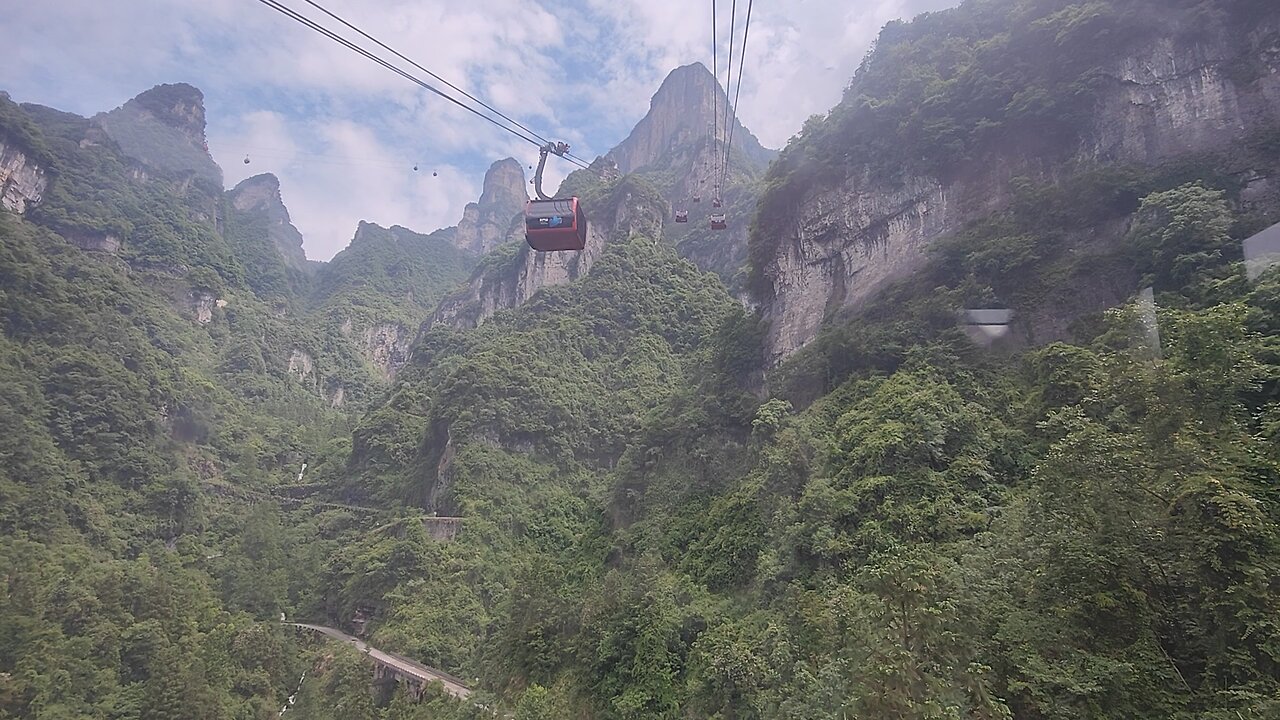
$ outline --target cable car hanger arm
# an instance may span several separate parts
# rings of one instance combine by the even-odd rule
[[[570,147],[567,143],[561,142],[549,142],[539,148],[540,155],[539,162],[534,177],[534,187],[536,195],[539,200],[550,200],[554,199],[545,194],[542,188],[542,179],[546,161],[549,154],[555,154],[564,158]]]

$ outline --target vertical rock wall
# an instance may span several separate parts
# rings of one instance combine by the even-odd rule
[[[31,161],[25,152],[4,137],[0,135],[0,206],[19,215],[23,214],[33,205],[40,202],[48,185],[48,178],[44,169]]]
[[[984,159],[945,180],[926,176],[908,177],[889,182],[865,172],[851,172],[843,182],[812,187],[780,217],[770,218],[772,249],[760,269],[763,282],[756,299],[769,326],[765,349],[769,360],[776,363],[813,339],[823,321],[834,313],[859,306],[890,281],[908,275],[923,266],[927,245],[969,221],[1003,207],[1009,199],[1009,179],[1020,176],[1047,181],[1073,164],[1108,163],[1156,164],[1189,154],[1226,148],[1255,132],[1280,126],[1280,27],[1277,22],[1255,28],[1249,38],[1223,38],[1216,43],[1180,42],[1164,37],[1122,58],[1108,69],[1094,120],[1064,166],[1061,157],[1019,150],[1011,140],[1008,152]],[[1233,77],[1233,65],[1240,57],[1242,43],[1250,59],[1265,69],[1263,75],[1240,86]],[[1259,188],[1269,181],[1265,177],[1252,181]]]

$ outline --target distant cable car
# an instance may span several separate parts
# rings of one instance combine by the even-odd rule
[[[536,197],[527,201],[525,211],[526,241],[533,250],[541,252],[573,250],[580,250],[585,247],[587,235],[587,221],[578,197],[559,199],[546,196],[541,188],[542,176],[547,156],[550,152],[563,157],[570,147],[562,142],[548,144],[540,148],[540,159],[533,181]]]
[[[250,164],[250,158],[246,155],[243,161],[243,164]]]
[[[692,202],[696,203],[700,203],[701,199],[700,195],[696,194],[692,196]]]
[[[414,165],[412,169],[413,169],[413,171],[417,172],[419,169],[418,165]]]
[[[727,229],[727,221],[725,213],[714,213],[710,215],[710,227],[714,230],[723,230]]]
[[[720,198],[715,197],[712,202],[713,207],[718,208],[722,207],[722,202]]]
[[[677,210],[675,213],[675,223],[688,223],[688,210]]]

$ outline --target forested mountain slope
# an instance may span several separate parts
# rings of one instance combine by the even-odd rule
[[[584,252],[538,255],[505,238],[501,206],[520,203],[510,161],[495,165],[483,199],[456,227],[428,235],[363,223],[351,247],[325,268],[300,263],[276,184],[260,176],[227,193],[202,161],[195,89],[169,85],[94,120],[0,100],[0,542],[0,717],[273,718],[306,669],[297,709],[318,720],[436,720],[509,714],[521,720],[681,718],[1164,718],[1250,720],[1280,713],[1280,270],[1246,277],[1239,242],[1280,219],[1277,11],[1269,1],[972,0],[959,8],[888,26],[837,108],[809,124],[768,169],[751,231],[750,308],[739,300],[735,237],[710,234],[703,254],[668,221],[708,149],[679,114],[681,96],[701,98],[706,69],[680,68],[625,148],[625,175],[606,156],[564,181],[593,217]],[[473,704],[370,687],[370,669],[354,651],[311,645],[277,628],[279,613],[346,629],[474,683]],[[964,308],[1013,308],[1008,339],[977,345],[959,319]],[[744,161],[738,189],[754,207],[757,176]]]
[[[700,267],[717,273],[734,294],[739,294],[744,287],[748,233],[760,190],[759,178],[776,153],[761,146],[757,139],[732,113],[729,96],[709,70],[699,62],[677,68],[666,77],[652,99],[649,111],[626,138],[608,153],[622,172],[641,176],[660,191],[671,207],[663,238]],[[722,211],[730,218],[728,229],[714,232],[709,225],[709,213]],[[676,224],[670,220],[675,210],[688,210],[688,224]],[[724,205],[717,209],[710,203],[719,196]]]
[[[838,109],[809,125],[772,166],[751,242],[761,317],[726,304],[688,362],[663,370],[672,388],[646,392],[637,416],[630,391],[592,403],[601,388],[626,388],[575,335],[583,319],[607,349],[619,330],[596,319],[606,310],[631,319],[671,288],[642,284],[585,299],[598,267],[666,224],[604,249],[589,274],[533,296],[525,308],[469,331],[431,327],[389,401],[358,428],[352,462],[366,489],[464,517],[456,544],[439,547],[408,527],[399,541],[369,540],[332,580],[343,617],[362,604],[372,610],[374,637],[470,674],[524,717],[1264,718],[1280,711],[1280,461],[1276,270],[1250,284],[1240,262],[1240,240],[1280,218],[1272,179],[1280,161],[1271,96],[1275,9],[1262,3],[1186,3],[1164,13],[1153,3],[987,0],[887,28]],[[1214,55],[1190,75],[1235,88],[1248,123],[1204,130],[1215,118],[1191,114],[1174,137],[1153,128],[1147,156],[1080,149],[1080,134],[1126,122],[1129,110],[1108,101],[1114,69],[1141,47],[1202,34],[1188,46]],[[964,307],[1013,307],[1016,328],[1002,348],[974,344],[957,318]],[[806,330],[780,352],[779,297],[824,284],[844,289],[795,310]],[[843,244],[877,280],[808,252],[806,243]],[[1158,346],[1133,299],[1147,285],[1156,289]],[[523,349],[527,333],[557,333],[535,355],[497,351],[499,337]],[[632,339],[623,356],[640,367],[668,351]],[[602,186],[580,174],[568,184],[599,213]],[[389,568],[386,586],[359,585],[362,565]],[[664,193],[638,174],[623,179],[635,195]],[[915,233],[910,255],[894,255],[895,233]],[[994,174],[961,192],[968,171],[983,166]],[[860,210],[883,187],[885,215]],[[561,390],[565,367],[587,395]],[[775,274],[785,260],[813,276]]]
[[[0,717],[216,718],[273,716],[308,664],[306,647],[268,623],[280,613],[320,605],[314,585],[328,551],[369,519],[315,505],[280,504],[276,489],[296,482],[303,462],[322,468],[355,422],[352,413],[337,411],[329,381],[365,404],[387,386],[357,345],[335,342],[310,307],[316,284],[272,176],[258,176],[224,194],[220,172],[203,148],[203,111],[198,90],[166,85],[94,120],[0,98],[0,143],[3,147],[5,212],[0,213],[0,445],[0,625]],[[452,244],[419,248],[412,233],[389,266],[415,261],[412,287],[427,302],[464,276],[469,262]],[[373,277],[360,295],[371,323],[383,321],[376,310],[406,311],[371,268],[338,268],[351,287],[365,271]],[[332,311],[343,291],[325,293],[324,311]]]
[[[1275,203],[1275,184],[1253,183],[1274,170],[1275,127],[1280,116],[1280,57],[1275,48],[1280,26],[1273,3],[1251,0],[1217,2],[1118,0],[1070,3],[1057,0],[985,1],[887,26],[840,102],[825,118],[813,118],[770,170],[752,243],[752,290],[769,322],[766,350],[774,363],[813,340],[824,319],[860,309],[890,282],[920,269],[933,242],[999,210],[1017,206],[1047,187],[1092,185],[1068,200],[1081,208],[1070,217],[1052,218],[1045,229],[1059,234],[1053,243],[1005,250],[1006,256],[1036,255],[1078,245],[1081,257],[1111,250],[1124,235],[1123,217],[1133,210],[1144,175],[1189,165],[1188,180],[1212,173],[1218,185],[1252,189],[1248,199]],[[1051,297],[1051,305],[1006,293],[991,298],[1038,318],[1019,332],[1033,342],[1064,338],[1062,327],[1075,317],[1098,311],[1122,298],[1103,286],[1070,298]],[[1020,267],[992,267],[1005,275],[1019,274]]]
[[[626,203],[591,204],[587,213],[590,236],[583,251],[545,255],[529,251],[518,232],[478,264],[466,286],[446,299],[431,320],[458,328],[475,327],[497,311],[519,307],[541,289],[572,281],[588,274],[595,259],[612,237],[628,237],[634,227],[648,226],[647,235],[672,246],[702,269],[715,272],[734,295],[744,295],[748,233],[760,190],[758,179],[774,153],[766,148],[729,112],[729,98],[710,71],[698,62],[674,69],[657,89],[647,112],[626,139],[585,169],[573,171],[554,196],[582,195],[601,182],[611,182],[623,173],[663,199],[661,204],[645,203],[641,218],[629,215]],[[724,212],[730,219],[727,230],[712,230],[708,221],[712,212]],[[688,212],[688,223],[675,223],[674,216],[679,209]],[[727,151],[730,161],[726,172],[723,163]],[[722,201],[722,208],[712,206],[718,196]]]
[[[212,228],[213,188],[175,177],[136,181],[126,160],[84,120],[45,109],[5,105],[5,134],[43,164],[51,177],[46,196],[27,212],[31,221],[0,213],[0,321],[3,325],[0,475],[0,574],[7,579],[0,595],[0,717],[256,717],[274,706],[301,669],[297,650],[278,632],[255,622],[230,586],[224,593],[210,562],[241,517],[221,506],[207,488],[226,484],[264,491],[323,438],[347,426],[269,360],[271,350],[290,343],[290,331],[244,284],[244,270],[230,245]],[[205,323],[192,300],[207,291],[226,301]],[[244,553],[226,548],[225,556],[245,561]]]

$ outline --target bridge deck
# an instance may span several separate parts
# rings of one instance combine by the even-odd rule
[[[401,674],[421,681],[424,685],[433,682],[440,682],[446,692],[461,699],[467,699],[471,694],[471,690],[463,685],[454,677],[444,672],[402,657],[373,648],[361,640],[334,628],[304,623],[284,623],[286,624],[311,630],[352,645],[361,652],[366,654],[376,662]]]

